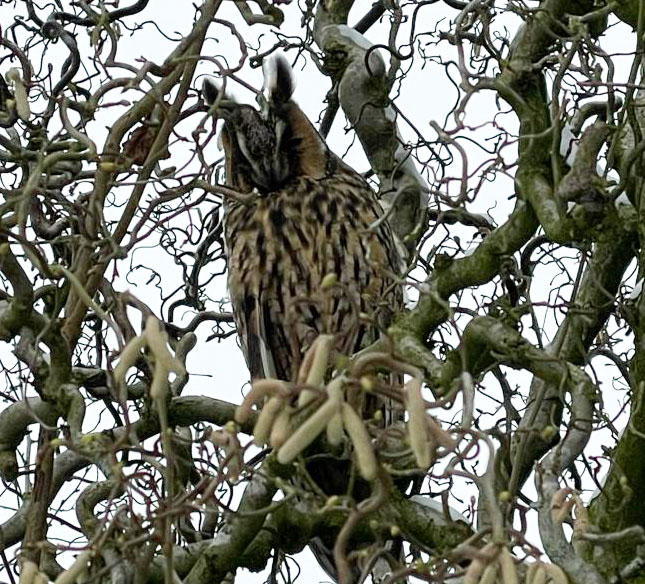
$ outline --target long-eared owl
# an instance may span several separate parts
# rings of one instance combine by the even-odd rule
[[[400,259],[392,233],[374,192],[360,175],[329,150],[325,142],[292,97],[294,86],[291,69],[283,57],[277,57],[265,69],[265,94],[260,111],[249,105],[238,104],[219,92],[210,80],[205,81],[203,90],[207,103],[219,102],[216,114],[224,120],[221,138],[225,156],[226,185],[240,193],[253,194],[248,201],[227,199],[224,220],[228,262],[228,284],[238,332],[252,378],[273,377],[289,381],[296,377],[302,354],[319,333],[335,334],[335,349],[348,356],[376,338],[378,328],[386,326],[393,312],[401,306]]]

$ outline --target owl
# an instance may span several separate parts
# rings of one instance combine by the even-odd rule
[[[334,154],[292,97],[294,90],[293,73],[283,56],[272,60],[265,69],[264,95],[259,110],[249,105],[239,104],[221,94],[211,80],[205,80],[203,92],[208,105],[218,101],[217,116],[224,119],[221,140],[225,156],[226,183],[230,188],[249,197],[226,200],[224,226],[228,265],[228,285],[239,337],[252,379],[269,377],[295,382],[303,353],[319,334],[333,334],[338,355],[350,355],[378,337],[378,331],[388,325],[392,315],[402,304],[400,277],[401,260],[394,238],[375,193],[361,175]]]
[[[333,153],[292,97],[295,88],[292,73],[284,58],[278,57],[265,69],[265,86],[260,109],[237,103],[220,93],[212,81],[206,80],[202,91],[208,104],[217,103],[217,115],[224,120],[221,139],[225,155],[226,185],[245,196],[226,200],[224,226],[227,254],[229,291],[239,337],[252,379],[269,377],[295,382],[304,352],[319,334],[334,334],[337,355],[350,355],[375,340],[403,303],[400,273],[401,260],[394,237],[375,193],[360,175]],[[330,457],[307,461],[307,471],[326,495],[343,493],[348,486],[349,461]],[[319,563],[334,580],[337,576],[330,543],[316,539],[309,544]],[[392,406],[377,398],[363,413],[370,416],[370,409],[383,409],[391,420]],[[363,499],[370,491],[364,492],[353,495]]]

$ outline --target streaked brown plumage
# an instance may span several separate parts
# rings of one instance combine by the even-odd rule
[[[291,99],[293,87],[290,69],[283,59],[273,60],[273,75],[264,78],[268,96],[261,110],[232,102],[207,81],[203,89],[208,103],[219,102],[218,115],[225,120],[221,138],[225,153],[227,185],[241,193],[257,192],[251,203],[227,200],[224,222],[227,248],[229,289],[238,332],[252,378],[271,377],[295,381],[302,355],[319,333],[334,333],[336,351],[348,356],[377,338],[378,330],[386,327],[393,312],[402,306],[402,289],[398,280],[400,260],[391,231],[376,196],[364,179],[331,151],[299,107]],[[309,474],[327,495],[345,492],[349,484],[349,460],[328,457],[308,461]],[[337,579],[331,541],[312,540],[309,545],[320,564],[333,579]],[[394,418],[392,407],[377,399],[367,409],[385,409],[386,419]],[[370,492],[359,494],[359,480],[353,489],[356,497],[363,498]]]
[[[336,350],[348,356],[376,337],[377,328],[387,326],[391,313],[402,305],[402,292],[397,280],[399,260],[393,236],[387,221],[378,221],[384,213],[374,192],[361,176],[332,153],[299,107],[291,99],[293,88],[290,69],[283,59],[273,61],[273,78],[268,81],[268,100],[260,113],[250,106],[236,104],[218,94],[214,86],[205,82],[204,92],[210,104],[220,98],[219,115],[225,119],[222,138],[226,159],[227,184],[234,189],[247,194],[256,190],[257,196],[250,204],[228,200],[225,218],[230,293],[239,335],[252,378],[269,377],[292,380],[297,372],[302,354],[319,333],[333,333],[336,337]],[[324,290],[321,283],[329,273],[336,276],[338,284]]]

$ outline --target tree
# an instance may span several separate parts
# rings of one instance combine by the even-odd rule
[[[640,202],[643,185],[642,6],[635,1],[547,0],[537,2],[385,2],[257,0],[173,5],[171,19],[193,19],[182,35],[163,28],[160,8],[138,2],[5,2],[0,41],[0,331],[5,388],[0,416],[0,475],[3,480],[3,581],[22,581],[220,582],[241,568],[270,569],[270,582],[292,579],[290,558],[317,536],[333,547],[341,582],[352,581],[352,565],[392,583],[410,576],[423,580],[599,583],[644,579],[645,510],[638,499],[645,482],[644,342]],[[388,207],[388,219],[409,254],[406,282],[417,302],[398,316],[381,341],[336,366],[348,379],[342,388],[326,387],[350,402],[362,393],[382,393],[406,406],[407,419],[387,428],[357,417],[334,431],[320,424],[312,445],[291,444],[293,462],[250,441],[259,415],[266,433],[275,429],[261,398],[282,391],[294,396],[304,388],[271,380],[253,388],[235,422],[238,386],[226,376],[246,377],[238,364],[201,383],[195,373],[209,370],[191,356],[228,352],[234,331],[224,292],[224,249],[219,218],[223,199],[241,195],[225,187],[210,109],[198,91],[203,74],[217,75],[225,87],[256,90],[254,69],[278,49],[327,91],[325,103],[302,104],[311,113],[323,109],[318,131],[337,145],[359,139],[351,150]],[[303,459],[339,447],[358,488],[341,497],[326,497],[304,471]],[[320,388],[307,408],[288,410],[288,431],[299,435],[328,397]],[[309,380],[324,388],[328,381],[313,368]],[[406,374],[405,383],[387,382],[387,373]],[[310,357],[326,357],[322,341],[310,351]],[[453,101],[442,113],[443,94]]]

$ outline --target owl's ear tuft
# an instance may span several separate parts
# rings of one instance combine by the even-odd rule
[[[202,85],[202,93],[207,105],[212,105],[217,99],[220,93],[220,90],[212,79],[208,78],[205,78]]]
[[[291,67],[284,56],[280,55],[276,55],[273,59],[265,61],[263,69],[265,81],[265,87],[267,90],[270,101],[277,103],[287,103],[291,98],[295,88],[295,84]]]
[[[205,78],[202,85],[202,94],[207,105],[210,106],[217,103],[217,116],[221,117],[225,119],[235,111],[239,106],[235,99],[229,95],[219,83],[209,78]]]

